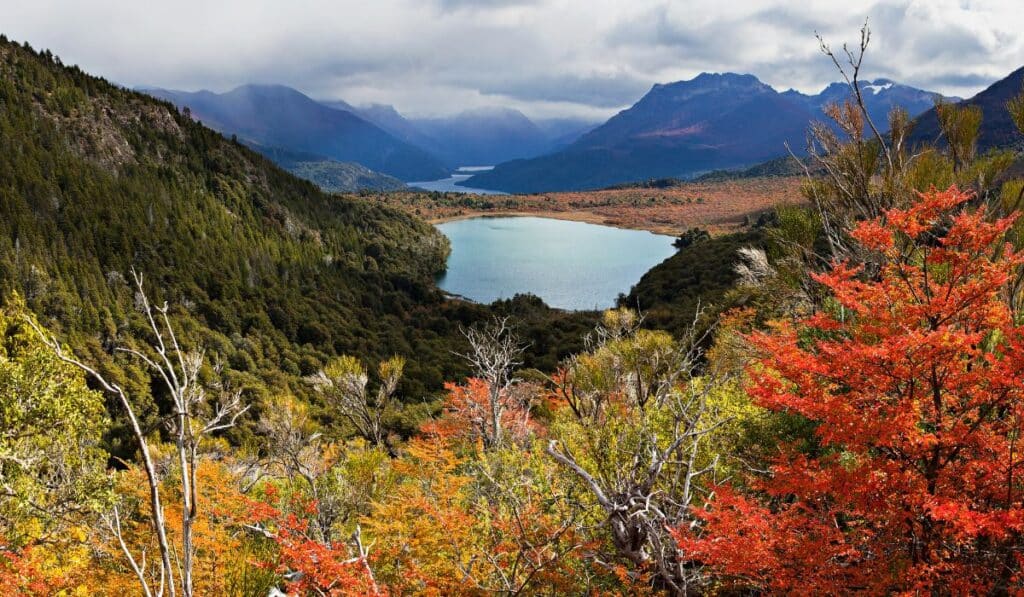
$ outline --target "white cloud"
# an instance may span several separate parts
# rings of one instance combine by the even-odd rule
[[[585,114],[602,117],[635,100],[653,83],[689,78],[703,71],[749,72],[778,88],[819,89],[836,77],[829,63],[818,54],[814,34],[817,30],[835,45],[856,40],[858,26],[869,16],[874,34],[866,75],[886,77],[950,94],[969,95],[1018,67],[1024,52],[1024,14],[1017,0],[898,0],[855,3],[809,0],[796,7],[790,0],[753,0],[711,3],[655,0],[304,0],[288,3],[277,0],[182,0],[172,3],[146,3],[125,0],[61,1],[0,0],[1,27],[9,37],[52,49],[67,62],[127,85],[151,85],[171,88],[224,90],[249,81],[290,84],[316,97],[388,103],[413,114],[438,114],[491,104],[510,105],[533,115]]]

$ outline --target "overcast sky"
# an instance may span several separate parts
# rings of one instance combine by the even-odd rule
[[[63,60],[125,85],[223,91],[247,82],[289,84],[318,99],[343,99],[351,103],[386,102],[411,115],[443,114],[477,106],[502,105],[518,108],[532,116],[582,115],[601,118],[635,102],[654,83],[687,79],[703,71],[751,73],[780,90],[791,87],[814,93],[837,77],[829,62],[817,52],[816,30],[835,46],[856,41],[859,26],[867,16],[874,34],[865,72],[870,77],[887,77],[923,88],[967,97],[1024,64],[1024,8],[1022,0],[887,0],[871,2],[744,0],[707,1],[615,0],[177,0],[170,2],[99,0],[0,0],[0,30],[11,38],[55,51]]]

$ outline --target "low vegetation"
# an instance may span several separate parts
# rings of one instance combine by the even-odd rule
[[[643,229],[662,234],[677,235],[692,227],[701,227],[716,233],[723,233],[736,231],[756,221],[759,215],[781,204],[804,202],[800,189],[803,181],[798,175],[778,178],[755,178],[679,183],[663,188],[640,185],[599,191],[552,193],[537,195],[478,195],[455,193],[391,193],[383,195],[369,195],[381,202],[433,222],[486,215],[526,214],[573,220],[633,229]]]

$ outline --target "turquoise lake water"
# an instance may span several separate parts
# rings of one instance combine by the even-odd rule
[[[437,228],[450,239],[452,247],[447,273],[438,280],[439,288],[478,302],[486,303],[524,293],[536,294],[552,307],[575,310],[612,308],[619,293],[626,293],[652,267],[674,254],[673,237],[591,224],[536,217],[481,217],[439,224]]]
[[[448,178],[432,181],[408,182],[409,186],[429,191],[445,192],[468,193],[487,195],[503,195],[507,193],[494,190],[481,189],[459,186],[459,183],[463,182],[468,179],[473,175],[480,172],[491,170],[493,166],[485,166],[469,167],[465,166],[460,168]]]

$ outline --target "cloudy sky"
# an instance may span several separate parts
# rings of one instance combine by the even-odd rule
[[[653,83],[687,79],[703,71],[752,73],[773,86],[815,92],[836,77],[830,63],[818,53],[815,31],[835,46],[856,41],[859,26],[867,17],[874,34],[865,72],[948,94],[969,96],[1024,64],[1024,11],[1019,0],[884,0],[872,2],[764,0],[693,1],[685,0],[179,0],[159,3],[134,0],[0,0],[0,30],[11,38],[54,51],[66,61],[125,85],[223,91],[247,82],[289,84],[318,99],[344,99],[351,103],[386,102],[411,115],[443,114],[478,106],[507,105],[538,117],[568,115],[603,117],[635,102]]]

